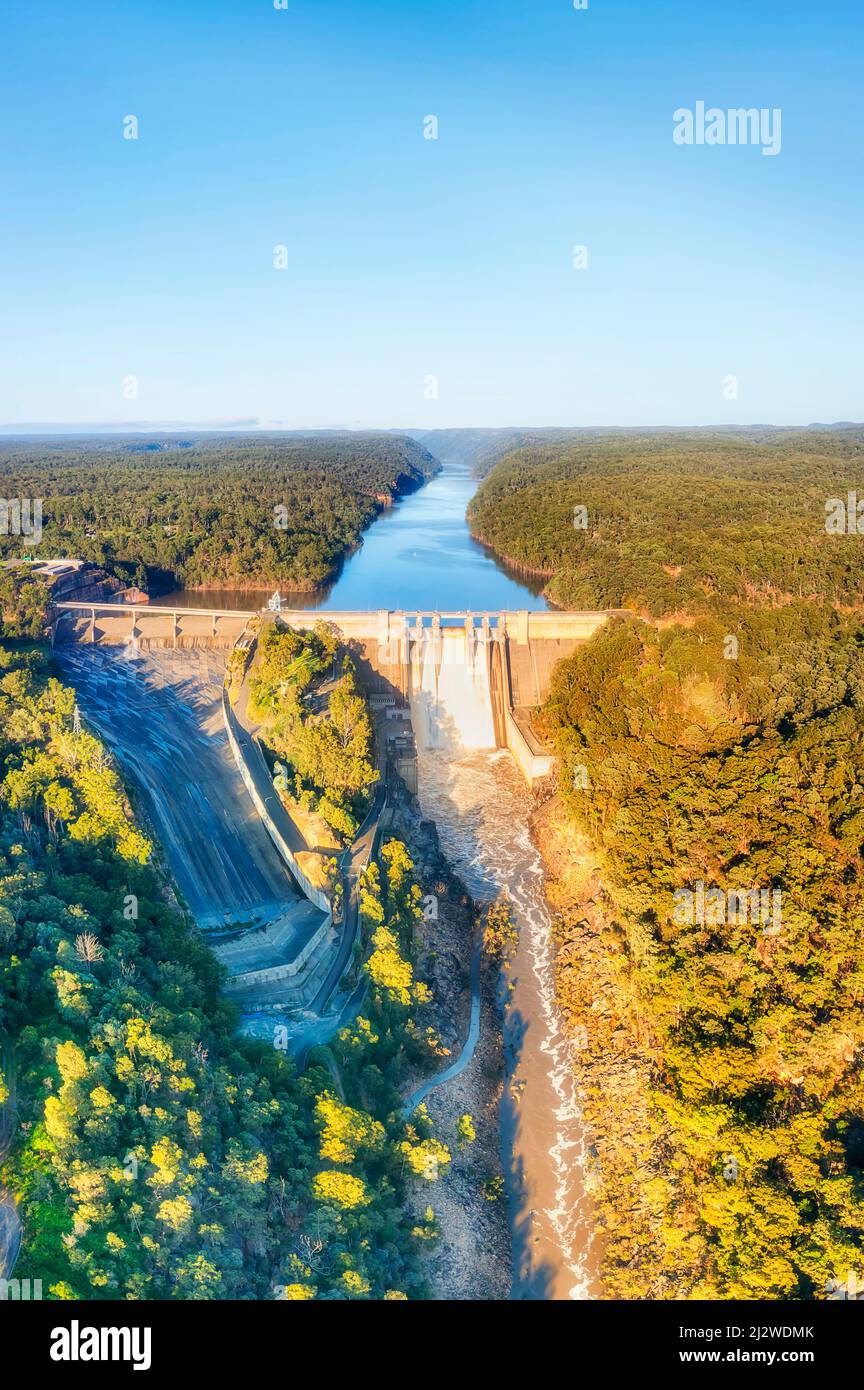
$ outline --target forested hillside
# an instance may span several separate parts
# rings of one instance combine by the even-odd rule
[[[378,779],[370,714],[351,659],[342,648],[333,629],[322,623],[315,632],[302,632],[275,624],[266,624],[258,641],[257,657],[251,682],[250,716],[264,724],[264,741],[277,760],[277,788],[292,811],[312,813],[324,822],[342,845],[350,843],[369,809],[372,790]]]
[[[770,603],[822,595],[843,602],[856,603],[860,585],[860,560],[853,540],[826,533],[826,500],[844,497],[858,483],[864,499],[864,428],[833,431],[760,431],[588,434],[579,443],[549,444],[509,454],[484,481],[468,511],[473,533],[510,560],[549,576],[548,595],[557,606],[571,608],[629,607],[657,617],[718,597]]]
[[[648,620],[616,618],[558,670],[541,722],[561,755],[560,793],[538,819],[558,907],[558,995],[573,1029],[577,1076],[594,1147],[593,1198],[603,1239],[603,1282],[612,1298],[824,1298],[862,1271],[864,1226],[864,612],[860,603],[861,536],[827,534],[825,502],[864,485],[863,432],[600,438],[555,456],[554,449],[513,456],[492,473],[472,511],[476,527],[504,553],[549,569],[555,599],[577,606],[630,606]],[[588,506],[589,528],[573,529],[574,507]]]
[[[487,429],[481,428],[455,428],[451,429],[437,429],[416,432],[411,436],[445,466],[466,468],[479,477],[484,477],[504,455],[529,446],[547,443],[558,443],[578,436],[578,431],[548,428],[534,429],[512,428]]]
[[[414,441],[395,435],[330,435],[322,436],[197,436],[181,442],[170,437],[3,440],[0,444],[0,496],[42,500],[43,530],[40,554],[81,557],[142,584],[150,577],[193,587],[280,587],[311,591],[330,577],[382,506],[417,487],[437,470],[437,463]],[[28,553],[28,538],[0,535],[0,560]]]
[[[437,1063],[436,1042],[422,1014],[431,994],[413,967],[420,895],[404,845],[390,840],[361,883],[362,943],[352,981],[369,982],[361,1015],[297,1076],[274,1019],[273,1045],[241,1039],[234,1009],[221,994],[222,971],[153,861],[153,845],[137,824],[105,748],[85,729],[76,728],[73,693],[54,678],[46,649],[23,642],[10,621],[0,645],[0,1042],[15,1071],[18,1125],[0,1180],[17,1201],[25,1232],[15,1276],[41,1280],[45,1298],[341,1299],[419,1297],[426,1291],[419,1254],[438,1234],[433,1207],[420,1226],[408,1214],[406,1183],[433,1186],[451,1156],[422,1113],[406,1126],[399,1108],[407,1074]],[[0,1074],[0,1103],[14,1079]]]

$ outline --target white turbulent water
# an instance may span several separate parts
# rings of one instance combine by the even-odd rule
[[[448,750],[465,749],[491,749],[495,747],[495,731],[488,671],[488,655],[482,632],[444,629],[436,631],[426,628],[420,641],[412,641],[410,667],[412,720],[418,742],[423,748]]]
[[[419,750],[419,797],[424,814],[437,824],[442,848],[474,897],[485,901],[508,891],[521,941],[511,975],[513,985],[504,1042],[512,1041],[519,1019],[529,1022],[517,1054],[508,1059],[509,1085],[520,1093],[513,1159],[524,1166],[523,1191],[516,1199],[515,1223],[530,1212],[530,1229],[515,1240],[531,1265],[523,1278],[520,1252],[514,1249],[517,1270],[514,1296],[584,1299],[591,1298],[591,1229],[584,1196],[585,1144],[573,1076],[571,1042],[565,1034],[555,1003],[550,918],[545,899],[542,861],[528,829],[530,798],[509,752],[464,752]],[[532,1271],[542,1268],[549,1272],[545,1295],[530,1293]]]

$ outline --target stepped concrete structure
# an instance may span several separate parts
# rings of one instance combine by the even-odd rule
[[[311,901],[274,844],[270,828],[247,793],[222,716],[226,654],[217,650],[137,650],[131,646],[61,643],[54,650],[62,671],[74,688],[82,711],[131,777],[170,864],[184,902],[229,975],[227,990],[244,1009],[261,1006],[305,1007],[319,989],[338,944],[327,903]]]
[[[555,665],[585,643],[615,611],[584,611],[433,612],[284,610],[277,615],[289,626],[309,630],[323,621],[335,627],[355,658],[369,695],[410,709],[415,739],[424,747],[509,748],[530,785],[550,773],[554,761],[551,751],[540,743],[532,727],[531,713],[547,698]],[[88,602],[56,602],[51,607],[52,640],[55,644],[124,645],[140,652],[154,649],[227,651],[243,639],[251,619],[273,620],[274,614]]]

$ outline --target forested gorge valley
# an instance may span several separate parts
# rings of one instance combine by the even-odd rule
[[[536,816],[557,915],[557,993],[572,1030],[581,1101],[592,1145],[588,1185],[601,1236],[603,1289],[610,1298],[826,1298],[861,1274],[864,1227],[864,664],[861,536],[826,531],[826,503],[864,486],[864,431],[850,430],[590,435],[513,452],[492,470],[470,509],[472,528],[503,555],[549,574],[548,591],[560,605],[628,609],[557,669],[550,698],[536,718],[560,755],[559,788]],[[723,907],[729,895],[756,890],[781,895],[781,922],[767,924]],[[703,891],[710,906],[688,915],[677,910],[681,890]]]
[[[473,532],[508,560],[547,577],[547,594],[560,607],[619,609],[589,643],[559,665],[535,727],[558,752],[558,783],[539,800],[533,827],[544,854],[555,917],[557,998],[568,1024],[590,1152],[587,1186],[599,1238],[601,1296],[619,1299],[824,1298],[864,1270],[864,615],[860,587],[863,536],[826,527],[831,500],[864,493],[864,430],[523,432],[508,442],[492,430],[473,442],[485,477],[468,512]],[[10,571],[0,577],[0,1039],[18,1039],[0,1102],[17,1086],[20,1131],[1,1171],[28,1231],[16,1273],[46,1278],[54,1297],[417,1297],[426,1292],[419,1252],[437,1237],[434,1208],[420,1225],[406,1217],[405,1186],[445,1171],[454,1136],[433,1134],[422,1109],[407,1127],[398,1112],[405,1075],[434,1064],[436,1045],[424,1015],[429,989],[415,970],[420,895],[404,845],[391,840],[363,883],[364,952],[353,967],[369,979],[368,1008],[299,1077],[284,1053],[241,1039],[215,963],[174,895],[101,744],[72,725],[73,696],[55,678],[39,636],[44,587]],[[380,507],[436,470],[422,444],[387,436],[285,441],[200,441],[143,454],[133,445],[7,444],[1,491],[45,498],[46,552],[92,558],[116,573],[169,573],[189,584],[320,584]],[[285,633],[265,643],[253,693],[287,799],[325,822],[340,846],[361,821],[374,779],[364,701],[349,667],[337,672],[324,631],[308,639]],[[729,905],[747,894],[766,894],[783,909],[767,923]],[[446,446],[462,467],[470,454],[455,436]],[[289,529],[273,528],[273,507],[287,505]],[[0,538],[5,555],[21,554],[23,539]],[[702,909],[681,914],[684,895],[701,895]]]

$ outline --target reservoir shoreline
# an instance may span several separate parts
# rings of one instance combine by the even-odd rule
[[[189,584],[159,593],[159,605],[248,609],[250,593],[270,596],[278,587],[285,606],[323,611],[355,610],[450,611],[545,610],[550,606],[542,593],[543,583],[519,573],[481,541],[471,535],[466,519],[466,508],[479,482],[465,466],[444,466],[422,486],[400,497],[381,511],[362,536],[360,545],[344,557],[334,579],[312,589],[294,589],[258,580],[255,584],[196,587]]]

